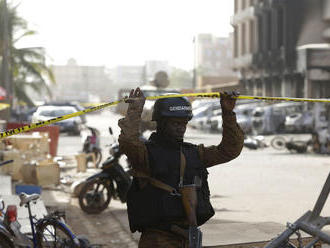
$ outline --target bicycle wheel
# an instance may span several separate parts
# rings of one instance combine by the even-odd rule
[[[108,180],[100,179],[101,178],[97,178],[87,182],[83,187],[79,195],[79,204],[82,210],[87,213],[90,214],[97,214],[101,212],[107,208],[110,202],[111,198],[111,193],[110,189],[108,185]]]
[[[0,248],[14,248],[14,243],[13,245],[9,238],[6,237],[0,234]]]
[[[62,248],[77,247],[76,242],[75,244],[75,239],[70,230],[62,223],[55,219],[49,219],[47,220],[42,222],[38,225],[36,227],[37,243],[39,248],[52,247],[58,247]]]
[[[280,136],[275,136],[271,141],[271,145],[274,149],[278,150],[282,150],[286,148],[285,147],[286,141],[284,137]]]

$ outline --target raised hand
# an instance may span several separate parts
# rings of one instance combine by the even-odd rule
[[[236,102],[236,98],[233,97],[239,97],[239,92],[234,90],[235,91],[229,92],[220,92],[220,102],[222,110],[223,113],[227,113],[232,112],[235,106]]]
[[[133,88],[130,92],[129,97],[125,98],[125,102],[128,103],[130,108],[134,108],[143,109],[144,104],[146,99],[143,93],[138,86],[135,90]]]

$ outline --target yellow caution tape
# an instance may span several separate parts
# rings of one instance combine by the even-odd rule
[[[112,106],[117,104],[124,100],[120,100],[118,101],[112,102],[89,108],[70,114],[54,118],[49,120],[43,121],[36,123],[32,123],[29,125],[13,129],[0,133],[0,138],[2,138],[29,131],[33,129],[41,127],[55,123],[63,120],[82,115],[87,113],[96,111],[107,107]]]
[[[0,111],[6,109],[10,106],[10,104],[2,103],[0,103]]]
[[[303,98],[299,98],[279,97],[270,97],[252,96],[248,96],[240,95],[242,96],[235,97],[233,98],[242,99],[258,100],[275,101],[285,101],[306,102],[319,102],[330,103],[330,99],[319,99]],[[147,97],[145,98],[150,100],[152,99],[156,99],[174,97],[198,97],[213,98],[217,98],[221,97],[219,92],[214,92],[212,93],[194,93],[166,95],[159,96]]]
[[[41,127],[55,123],[63,120],[82,115],[88,113],[103,109],[107,107],[113,106],[119,103],[124,101],[124,99],[120,100],[103,104],[70,114],[54,118],[46,121],[42,121],[37,123],[33,123],[22,127],[10,130],[0,133],[0,139],[3,138],[24,132],[29,131],[36,128]],[[284,101],[307,102],[319,102],[330,103],[330,99],[321,99],[299,98],[275,97],[270,97],[248,96],[239,96],[233,98],[242,99],[260,100],[275,101]],[[220,98],[220,92],[214,92],[212,93],[194,93],[180,94],[166,95],[158,96],[146,97],[147,100],[153,100],[162,98],[185,97],[192,97],[215,98]]]

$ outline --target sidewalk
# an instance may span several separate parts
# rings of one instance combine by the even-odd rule
[[[102,247],[106,247],[113,248],[117,247],[124,248],[137,248],[137,241],[133,238],[131,234],[127,232],[120,222],[116,219],[115,214],[109,209],[105,210],[105,211],[98,215],[87,215],[80,209],[77,198],[73,198],[70,205],[66,210],[67,216],[67,221],[73,229],[76,234],[81,234],[86,235],[92,244],[100,245]]]
[[[102,214],[89,215],[83,212],[80,207],[78,202],[78,198],[74,197],[69,183],[66,185],[61,183],[60,187],[45,189],[42,192],[42,197],[48,209],[57,209],[64,210],[66,214],[66,221],[76,235],[82,235],[87,237],[91,244],[98,245],[101,247],[114,248],[120,247],[121,248],[137,248],[137,242],[130,233],[125,229],[120,221],[115,216],[119,214],[123,214],[123,212],[119,213],[116,211],[113,212],[110,207],[101,213]],[[62,168],[61,174],[61,178],[67,177],[67,180],[72,181],[81,180],[95,173],[96,169],[89,169],[84,173],[76,173],[76,166],[70,165]],[[110,206],[116,201],[112,199]]]

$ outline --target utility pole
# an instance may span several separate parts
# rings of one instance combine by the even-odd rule
[[[193,72],[192,87],[194,92],[196,91],[197,81],[197,53],[196,48],[197,50],[196,43],[196,36],[194,36],[193,41],[193,57],[194,55],[193,61],[194,59],[193,64]]]
[[[10,54],[9,39],[10,41],[9,33],[9,29],[7,1],[3,0],[2,17],[3,32],[2,43],[2,58],[1,79],[1,84],[5,89],[7,93],[6,100],[5,98],[6,103],[10,104],[10,107],[5,110],[1,111],[4,113],[1,113],[4,119],[8,121],[10,118],[10,110],[12,106],[12,88],[11,77],[10,58]]]

